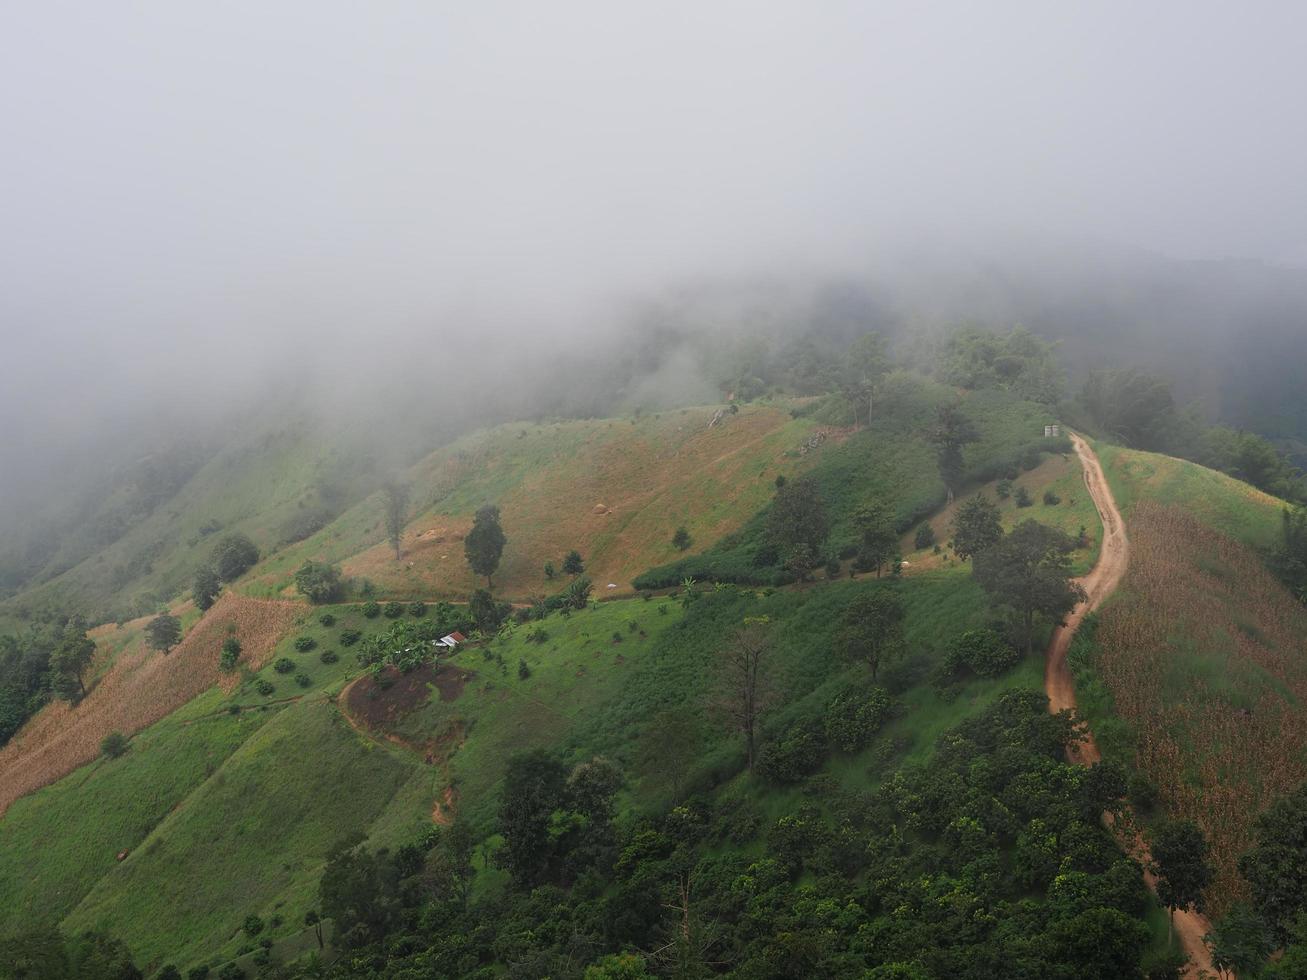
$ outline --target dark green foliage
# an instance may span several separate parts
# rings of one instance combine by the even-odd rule
[[[323,612],[318,618],[319,623],[325,628],[330,628],[334,626],[336,622],[336,618],[331,612]]]
[[[234,962],[229,962],[220,968],[217,975],[218,980],[245,980],[246,975],[243,969]]]
[[[892,703],[888,693],[881,687],[852,686],[845,689],[832,700],[826,710],[824,726],[826,741],[831,747],[847,753],[857,752],[866,746],[888,718]]]
[[[562,566],[562,570],[565,574],[578,575],[584,571],[584,563],[582,557],[578,551],[574,549],[568,552],[564,559]]]
[[[964,561],[999,542],[1003,535],[1000,512],[997,505],[981,494],[977,494],[965,500],[958,506],[953,523],[953,550]]]
[[[487,588],[493,588],[492,576],[497,568],[506,542],[506,536],[500,524],[500,512],[497,506],[487,505],[478,509],[474,516],[473,525],[464,540],[465,556],[473,572],[487,578]]]
[[[530,669],[524,658],[520,659],[518,666],[518,675],[519,679],[524,680],[528,679],[531,675]]]
[[[1003,478],[998,481],[995,486],[996,495],[1001,499],[1007,499],[1012,495],[1013,487],[1013,483],[1011,479],[1007,478]]]
[[[824,504],[814,480],[805,477],[789,482],[778,490],[767,515],[766,540],[778,549],[780,559],[788,569],[802,580],[819,564],[819,557],[829,531],[829,524]]]
[[[207,965],[202,965],[193,968],[187,972],[187,980],[207,980],[211,973],[211,968]]]
[[[339,566],[317,561],[306,561],[296,572],[294,577],[297,590],[313,604],[322,604],[338,601],[344,593],[344,587]]]
[[[1061,498],[1051,490],[1046,490],[1043,495],[1043,503],[1047,506],[1055,506],[1061,503]]]
[[[677,528],[672,539],[672,544],[675,549],[679,551],[685,551],[690,547],[692,540],[686,528],[682,526]]]
[[[273,669],[280,674],[288,674],[292,672],[296,669],[296,663],[291,659],[287,657],[280,657],[273,662]]]
[[[240,642],[234,635],[225,638],[221,649],[219,663],[220,671],[231,672],[236,668],[242,649]]]
[[[511,608],[507,603],[496,603],[489,591],[483,589],[479,589],[474,591],[469,604],[469,612],[478,629],[484,633],[492,633],[496,631],[507,616]]]
[[[393,619],[398,618],[404,614],[404,607],[402,603],[393,600],[386,603],[382,608],[383,615],[387,618]]]
[[[265,679],[259,679],[256,684],[256,692],[265,697],[272,695],[275,691],[275,686],[269,681]]]
[[[101,753],[111,759],[120,757],[129,749],[129,743],[127,738],[123,733],[115,731],[105,736],[101,743]]]
[[[544,563],[543,570],[547,579],[551,580],[556,576],[557,572],[552,561],[547,561]]]
[[[1016,486],[1014,496],[1017,507],[1022,508],[1027,508],[1033,505],[1033,500],[1024,486]]]
[[[1234,972],[1238,976],[1248,978],[1258,976],[1277,944],[1271,931],[1256,912],[1247,904],[1241,902],[1233,905],[1204,938],[1212,953],[1213,964],[1218,970]]]
[[[1257,843],[1239,860],[1239,870],[1249,884],[1253,907],[1274,933],[1279,943],[1288,941],[1297,919],[1307,912],[1307,782],[1292,793],[1276,802],[1258,818],[1255,825]]]
[[[222,578],[212,565],[206,563],[198,568],[193,579],[192,592],[193,601],[198,609],[205,611],[212,607],[221,590]]]
[[[836,644],[844,657],[863,661],[868,665],[874,680],[883,661],[899,652],[903,646],[904,608],[897,594],[883,587],[859,595],[848,605],[842,614]]]
[[[248,537],[239,533],[226,534],[216,542],[210,556],[210,565],[223,582],[233,582],[257,562],[260,556],[258,549]]]
[[[1157,876],[1157,895],[1162,904],[1171,910],[1191,908],[1201,913],[1204,909],[1204,892],[1214,873],[1208,862],[1208,845],[1199,827],[1190,820],[1172,819],[1160,822],[1151,833],[1151,850],[1154,872]]]
[[[159,972],[155,975],[155,980],[182,980],[182,975],[177,967],[171,964],[167,964],[161,968]]]
[[[408,607],[408,611],[411,616],[415,618],[423,618],[427,613],[427,606],[425,602],[418,600],[409,603]]]
[[[543,749],[513,756],[508,762],[496,824],[504,838],[504,845],[497,854],[497,859],[519,885],[532,885],[541,882],[547,875],[551,859],[550,822],[552,815],[560,806],[566,779],[566,770],[560,762]]]
[[[319,655],[320,662],[324,664],[333,664],[339,661],[339,656],[333,651],[325,648]]]
[[[980,440],[980,433],[968,417],[962,413],[959,404],[939,405],[929,436],[931,443],[935,446],[940,477],[944,484],[950,501],[960,489],[964,471],[963,449],[967,445]]]
[[[153,649],[167,654],[180,640],[182,633],[180,619],[166,613],[157,616],[148,623],[145,628],[147,644]]]
[[[365,618],[372,619],[380,615],[381,611],[381,606],[374,600],[369,600],[361,605],[361,613]]]
[[[356,840],[347,840],[338,845],[330,854],[319,887],[319,903],[324,917],[335,921],[337,941],[347,948],[356,948],[378,940],[398,922],[402,907],[401,878],[396,862],[383,853],[375,853],[358,846]]]
[[[980,677],[997,677],[1016,666],[1020,659],[1020,653],[1003,637],[993,629],[978,629],[964,632],[950,644],[945,661],[945,668],[954,676],[968,674]]]
[[[313,637],[306,635],[301,635],[296,638],[293,644],[294,649],[299,652],[308,652],[315,648],[317,644]]]
[[[1084,589],[1070,579],[1069,555],[1075,548],[1075,542],[1062,532],[1027,519],[997,544],[977,554],[973,563],[973,577],[989,595],[992,603],[1009,611],[1026,655],[1033,652],[1036,618],[1043,617],[1056,623],[1084,599]]]
[[[86,624],[79,618],[73,617],[60,632],[58,642],[49,655],[50,686],[59,695],[69,700],[79,699],[87,694],[84,680],[86,671],[92,663],[96,650],[95,644],[86,633]]]
[[[312,682],[310,676],[302,672],[300,672],[295,675],[294,680],[299,687],[306,688],[310,686]]]
[[[884,500],[874,500],[860,507],[853,515],[854,524],[860,536],[855,557],[854,568],[859,571],[875,571],[879,578],[883,566],[894,558],[898,550],[898,537],[891,508]]]
[[[245,919],[243,925],[243,930],[248,936],[252,937],[256,936],[263,931],[265,924],[260,916],[253,914],[249,914]]]
[[[1125,368],[1120,370],[1090,372],[1080,392],[1079,400],[1099,430],[1115,442],[1137,448],[1157,447],[1165,444],[1165,428],[1175,421],[1175,405],[1169,383],[1163,378],[1135,368]]]
[[[75,937],[65,937],[51,928],[0,938],[0,976],[7,980],[141,980],[143,973],[134,965],[129,949],[120,941],[100,932],[87,932]]]
[[[936,535],[932,526],[928,523],[923,523],[918,526],[914,535],[914,546],[917,550],[921,550],[932,547],[936,544]]]
[[[795,725],[788,728],[778,737],[765,744],[757,763],[756,771],[764,777],[775,782],[786,783],[795,782],[816,771],[824,760],[826,749],[822,735],[814,727],[807,725]]]
[[[1055,345],[1019,326],[1004,335],[974,327],[956,330],[948,339],[941,354],[938,372],[942,380],[953,386],[974,390],[989,388],[1004,389],[1024,398],[1047,405],[1056,405],[1063,391],[1063,372],[1057,362]]]
[[[589,602],[592,589],[592,585],[590,579],[584,575],[572,581],[561,595],[562,607],[579,610],[586,608]]]
[[[339,641],[342,647],[349,647],[358,642],[362,635],[361,631],[357,629],[345,629],[340,632]]]

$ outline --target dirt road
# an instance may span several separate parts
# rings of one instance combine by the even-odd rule
[[[1067,655],[1074,634],[1086,615],[1098,608],[1120,583],[1128,567],[1129,551],[1125,523],[1117,507],[1096,454],[1079,434],[1071,433],[1072,442],[1082,465],[1086,486],[1099,514],[1103,529],[1103,540],[1099,561],[1090,572],[1078,580],[1087,593],[1087,600],[1076,607],[1063,624],[1054,631],[1047,650],[1045,686],[1051,712],[1076,708],[1075,689]],[[1211,923],[1203,916],[1180,910],[1174,914],[1174,929],[1184,951],[1192,961],[1184,976],[1195,978],[1214,971],[1209,952],[1202,937],[1211,930]],[[1100,761],[1101,755],[1090,733],[1087,738],[1069,753],[1074,761],[1084,766]],[[1150,859],[1144,841],[1135,834],[1134,839],[1122,841],[1147,868]],[[1144,872],[1150,889],[1156,890],[1156,881],[1152,873]],[[1113,823],[1109,815],[1104,815],[1109,825]]]

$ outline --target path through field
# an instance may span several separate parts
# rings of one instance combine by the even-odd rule
[[[1087,593],[1087,600],[1076,607],[1063,624],[1054,631],[1047,652],[1045,685],[1050,711],[1076,710],[1074,681],[1066,658],[1072,638],[1086,615],[1098,608],[1120,583],[1128,567],[1129,551],[1124,521],[1118,509],[1096,454],[1079,434],[1071,433],[1071,439],[1083,468],[1086,486],[1099,514],[1103,529],[1103,540],[1099,560],[1090,572],[1078,580]],[[1186,911],[1174,913],[1174,929],[1191,963],[1185,975],[1193,978],[1214,970],[1203,936],[1211,930],[1211,924],[1205,917]],[[1090,732],[1070,753],[1073,760],[1083,765],[1092,765],[1102,758]],[[1136,834],[1131,850],[1147,868],[1149,857],[1145,842]],[[1156,878],[1145,870],[1145,876],[1150,889],[1156,890]]]

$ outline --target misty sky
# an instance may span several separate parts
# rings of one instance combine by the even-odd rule
[[[418,338],[412,353],[438,358],[442,334],[498,337],[600,328],[613,297],[679,279],[770,270],[859,271],[879,249],[918,240],[976,246],[1010,236],[1083,236],[1190,257],[1245,257],[1307,265],[1307,127],[1303,126],[1305,3],[597,3],[29,2],[0,6],[0,325],[6,357],[0,405],[10,443],[18,432],[73,430],[110,405],[166,406],[166,399],[195,396],[232,364],[248,375],[285,370],[287,349],[363,350],[372,337]]]

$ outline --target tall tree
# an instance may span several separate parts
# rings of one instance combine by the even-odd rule
[[[1256,819],[1257,844],[1239,859],[1239,871],[1249,884],[1253,905],[1281,943],[1289,941],[1297,920],[1307,915],[1307,783],[1303,783],[1299,788],[1277,801]]]
[[[544,749],[539,749],[509,757],[504,779],[497,819],[497,827],[504,840],[503,846],[496,852],[497,863],[510,873],[516,883],[526,886],[538,884],[547,878],[554,852],[550,834],[551,820],[555,811],[561,808],[566,786],[566,771],[563,765]]]
[[[855,561],[859,571],[875,570],[877,577],[880,577],[883,566],[895,556],[898,546],[898,538],[892,509],[883,500],[873,500],[859,507],[853,515],[853,521],[861,536]]]
[[[146,625],[146,637],[148,645],[153,649],[160,651],[166,654],[180,641],[182,633],[180,621],[177,617],[165,613],[157,616]]]
[[[855,427],[858,423],[861,406],[866,405],[866,424],[871,424],[875,394],[890,365],[884,335],[873,330],[857,338],[850,346],[845,356],[840,385],[842,392],[853,406]]]
[[[778,488],[768,513],[766,532],[767,539],[777,547],[785,563],[804,580],[810,571],[817,566],[821,551],[829,532],[829,524],[825,508],[815,481],[807,477],[786,482]]]
[[[211,564],[223,582],[232,582],[256,563],[259,558],[259,550],[248,536],[238,533],[226,534],[217,541],[211,554]]]
[[[1208,862],[1208,844],[1199,827],[1192,820],[1172,819],[1161,823],[1153,830],[1151,843],[1152,869],[1157,877],[1157,893],[1159,900],[1169,909],[1171,921],[1175,910],[1192,908],[1200,913],[1204,910],[1204,892],[1214,874]]]
[[[698,757],[703,735],[700,713],[689,706],[683,705],[665,709],[654,715],[642,732],[639,743],[639,752],[642,770],[670,781],[673,800],[679,802],[686,777]]]
[[[748,768],[752,769],[757,758],[756,743],[759,720],[772,702],[772,686],[765,672],[766,656],[771,644],[771,627],[766,617],[746,619],[725,645],[718,664],[717,692],[714,703],[715,708],[728,724],[744,738]]]
[[[957,509],[953,523],[953,547],[956,554],[965,561],[974,555],[998,543],[1003,535],[999,506],[981,494],[977,494],[961,503]]]
[[[1086,597],[1083,588],[1070,580],[1070,553],[1075,550],[1075,542],[1063,532],[1028,519],[994,545],[976,554],[973,561],[972,575],[995,605],[1007,608],[1011,612],[1027,656],[1033,651],[1035,619],[1041,615],[1058,622]]]
[[[396,480],[386,482],[382,489],[384,520],[388,539],[393,547],[397,562],[401,557],[401,545],[403,531],[406,523],[409,500],[409,488]]]
[[[584,571],[584,561],[579,551],[573,549],[567,553],[563,561],[562,570],[565,574],[578,575]]]
[[[221,590],[222,580],[212,564],[206,563],[198,568],[193,579],[192,596],[195,604],[198,609],[205,611],[212,607]]]
[[[75,697],[84,698],[87,693],[84,681],[85,672],[93,661],[96,649],[95,643],[87,635],[85,622],[75,616],[64,628],[58,645],[50,655],[50,669],[56,677],[56,688],[61,695],[71,700]]]
[[[899,596],[883,587],[878,587],[873,591],[865,592],[856,597],[844,610],[836,642],[843,656],[867,662],[874,680],[882,661],[902,648],[905,612]]]
[[[472,527],[465,539],[465,556],[473,571],[487,578],[487,588],[493,588],[492,577],[498,566],[506,541],[506,536],[500,524],[500,512],[498,506],[486,505],[478,509],[475,514]]]
[[[939,472],[946,489],[948,503],[952,503],[961,483],[964,471],[963,449],[968,444],[978,441],[979,433],[957,404],[940,405],[928,437],[936,449]]]
[[[1211,951],[1213,964],[1222,975],[1230,974],[1245,977],[1256,977],[1265,965],[1276,944],[1270,930],[1253,909],[1241,901],[1233,905],[1222,919],[1214,925],[1212,931],[1202,938]]]

